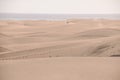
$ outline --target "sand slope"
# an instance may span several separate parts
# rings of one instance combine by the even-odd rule
[[[1,26],[0,28],[1,34],[0,32],[1,47],[3,47],[9,50],[3,53],[1,50],[0,59],[23,59],[30,58],[49,57],[89,57],[87,56],[96,57],[108,57],[116,55],[120,56],[120,45],[119,47],[120,41],[120,21],[118,20],[88,20],[78,20],[74,19],[76,20],[57,21],[11,21],[0,21]]]
[[[31,21],[33,20],[27,21],[0,21],[0,80],[120,80],[120,57],[120,44],[120,21],[118,20],[83,20],[71,19],[73,20],[59,21]]]

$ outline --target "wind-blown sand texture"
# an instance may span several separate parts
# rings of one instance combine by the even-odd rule
[[[21,59],[47,57],[94,57],[107,57],[120,55],[120,20],[106,20],[102,19],[96,20],[95,19],[91,20],[92,19],[84,20],[70,19],[72,20],[56,21],[33,20],[21,21],[13,21],[7,20],[0,21],[0,59]]]
[[[85,57],[77,58],[73,57],[71,58],[42,58],[36,59],[18,60],[12,60],[0,61],[0,80],[120,80],[120,58],[116,58],[110,57],[108,58],[104,57],[99,57],[89,58]]]
[[[120,80],[120,57],[119,59],[120,53],[120,21],[118,20],[84,20],[70,19],[72,20],[58,21],[37,21],[39,20],[34,21],[30,20],[31,21],[0,21],[0,80]]]

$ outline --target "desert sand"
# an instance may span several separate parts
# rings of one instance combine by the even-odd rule
[[[120,80],[120,75],[119,77],[120,71],[120,58],[106,57],[83,57],[79,58],[71,57],[72,58],[68,57],[70,58],[42,58],[36,59],[14,60],[10,60],[0,61],[0,80]]]
[[[54,21],[34,20],[28,20],[24,21],[16,20],[1,20],[0,23],[0,59],[23,59],[34,58],[53,57],[104,57],[119,56],[120,54],[120,20],[112,20],[98,19],[100,20],[94,19],[85,19],[80,20],[76,19],[70,19],[68,20],[58,21]]]
[[[71,20],[57,21],[31,20],[21,21],[1,20],[0,23],[0,80],[120,80],[120,57],[119,59],[120,53],[120,20],[104,20],[102,19],[98,20],[92,19],[94,20],[85,20],[69,19]]]

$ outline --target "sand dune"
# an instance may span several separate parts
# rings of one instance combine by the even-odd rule
[[[102,28],[104,29],[99,29],[91,30],[83,32],[80,32],[79,35],[80,39],[81,37],[92,38],[104,37],[108,37],[116,35],[119,35],[120,34],[120,30],[118,29],[114,29],[106,28]],[[76,35],[77,35],[77,34],[76,33]]]
[[[9,37],[7,35],[0,33],[0,38]]]
[[[0,21],[0,80],[120,80],[119,73],[120,75],[120,57],[120,44],[120,20],[88,20],[83,20],[71,19],[73,20],[57,21],[31,21],[33,20],[25,21]]]
[[[4,52],[8,51],[8,49],[1,47],[0,48],[0,52]]]
[[[116,55],[120,55],[119,43],[120,25],[120,21],[118,20],[80,20],[74,19],[76,20],[58,21],[1,21],[1,25],[2,24],[4,23],[5,28],[1,27],[2,31],[1,29],[0,37],[2,42],[1,45],[9,50],[11,50],[4,53],[3,54],[1,50],[0,59],[17,59],[30,58],[49,57],[89,57],[87,56],[96,57],[108,57]],[[10,38],[4,39],[4,37],[8,37]],[[74,23],[75,24],[70,24],[70,23]],[[10,24],[8,25],[5,24]]]
[[[75,41],[74,42],[61,45],[58,45],[46,47],[37,48],[20,51],[15,51],[2,54],[0,56],[1,59],[22,59],[35,58],[50,57],[89,57],[87,56],[91,57],[89,56],[94,57],[92,56],[96,57],[94,56],[99,57],[105,57],[117,55],[120,55],[119,52],[120,54],[120,44],[119,46],[120,42],[120,38],[117,37],[116,40],[114,37],[113,39],[109,38],[108,40],[102,40],[101,38],[101,41],[88,43],[90,41],[84,41],[84,43]],[[93,45],[95,46],[90,46]],[[95,41],[94,39],[93,41]]]

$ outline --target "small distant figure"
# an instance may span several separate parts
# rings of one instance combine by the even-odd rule
[[[66,20],[66,24],[69,24],[69,22],[70,21]]]

